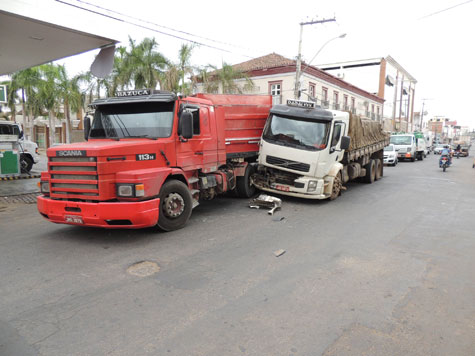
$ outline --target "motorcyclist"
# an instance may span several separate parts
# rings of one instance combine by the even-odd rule
[[[441,154],[439,162],[440,162],[443,156],[447,156],[448,157],[449,165],[452,163],[451,151],[448,145],[445,145],[441,152]]]

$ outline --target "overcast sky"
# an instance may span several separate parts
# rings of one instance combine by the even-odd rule
[[[443,0],[421,1],[409,0],[387,1],[381,0],[285,1],[193,1],[183,0],[178,2],[135,0],[64,0],[70,3],[96,11],[106,13],[106,11],[87,4],[94,4],[131,17],[120,16],[116,13],[107,13],[126,21],[111,21],[116,25],[106,30],[125,45],[128,35],[137,40],[147,37],[155,37],[163,54],[173,60],[177,58],[179,46],[186,41],[156,32],[160,31],[204,43],[193,51],[193,64],[201,66],[212,64],[220,66],[223,61],[234,64],[274,52],[289,58],[295,58],[298,51],[299,23],[313,19],[336,18],[336,22],[308,26],[304,27],[302,48],[303,60],[310,60],[326,41],[346,32],[347,37],[330,42],[312,63],[318,64],[391,56],[417,79],[415,111],[421,111],[423,98],[428,116],[444,115],[464,125],[475,127],[474,111],[472,107],[475,54],[474,44],[475,28],[475,2],[464,0]],[[71,72],[87,71],[95,52],[77,56],[65,61]],[[134,26],[126,22],[132,22],[157,30],[154,31]],[[92,14],[84,11],[85,18]]]

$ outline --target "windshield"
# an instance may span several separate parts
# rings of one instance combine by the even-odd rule
[[[139,137],[159,138],[168,137],[171,135],[173,123],[173,115],[174,103],[145,103],[141,103],[123,104],[99,106],[95,112],[90,134],[90,138],[116,138]]]
[[[411,145],[412,143],[412,136],[391,136],[390,141],[391,144],[400,145]]]
[[[276,115],[272,115],[264,130],[263,137],[266,141],[270,141],[274,143],[314,151],[324,149],[327,144],[329,127],[328,123],[312,121],[307,121]]]
[[[389,145],[385,147],[384,146],[384,151],[394,151],[394,147],[393,145]]]

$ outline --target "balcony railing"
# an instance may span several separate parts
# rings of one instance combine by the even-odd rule
[[[333,103],[332,107],[333,107],[334,110],[340,110],[340,104],[338,103]]]
[[[321,108],[329,108],[329,101],[327,100],[322,100],[321,106],[323,107]]]

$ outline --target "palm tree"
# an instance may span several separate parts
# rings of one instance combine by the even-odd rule
[[[127,86],[131,83],[134,88],[148,88],[155,89],[159,83],[160,85],[163,73],[169,63],[168,61],[160,52],[156,51],[158,44],[154,38],[145,38],[142,42],[137,45],[133,39],[129,37],[129,41],[130,51],[125,52],[122,61],[120,69],[120,75],[123,83]]]
[[[58,67],[50,63],[39,66],[39,70],[42,76],[42,80],[38,88],[38,98],[42,107],[48,111],[49,124],[50,146],[52,146],[55,142],[55,138],[56,116],[59,111],[60,101],[60,89],[59,80],[60,76]]]
[[[66,142],[71,144],[71,121],[70,114],[71,110],[75,112],[79,111],[81,107],[82,101],[82,97],[81,92],[79,87],[79,83],[80,77],[78,76],[69,79],[67,73],[66,69],[64,65],[60,65],[57,67],[58,81],[58,94],[62,100],[63,107],[66,120]]]
[[[183,94],[187,95],[191,93],[191,88],[185,84],[185,76],[189,75],[193,76],[194,68],[189,64],[193,47],[192,45],[183,44],[180,49],[178,55],[178,63],[169,63],[166,71],[162,75],[161,85],[161,89],[171,91],[177,93],[179,92]]]
[[[38,86],[40,79],[40,75],[37,67],[33,67],[14,73],[12,76],[12,82],[16,82],[14,86],[21,90],[22,116],[23,114],[23,128],[28,138],[32,137],[33,131],[33,117],[30,122],[27,107],[27,101],[30,96],[34,96],[37,85]],[[29,128],[29,132],[27,131],[27,127]]]
[[[17,86],[17,82],[11,79],[7,81],[4,81],[0,84],[5,85],[6,85],[7,89],[7,107],[10,109],[11,113],[11,120],[15,122],[16,114],[16,105],[19,100],[18,93],[17,93],[19,88]]]
[[[205,92],[218,93],[221,88],[223,94],[241,94],[246,91],[251,91],[254,87],[254,83],[245,73],[228,64],[223,61],[221,70],[215,66],[209,65],[202,70],[200,74],[200,78],[203,83],[203,89]],[[240,87],[236,81],[243,79],[245,82],[244,86]],[[208,73],[208,69],[213,70]]]
[[[181,92],[186,95],[191,94],[191,89],[185,85],[185,75],[189,75],[193,76],[194,72],[194,67],[190,63],[192,52],[195,46],[193,45],[182,44],[182,45],[179,51],[179,67],[182,81],[181,88]]]

